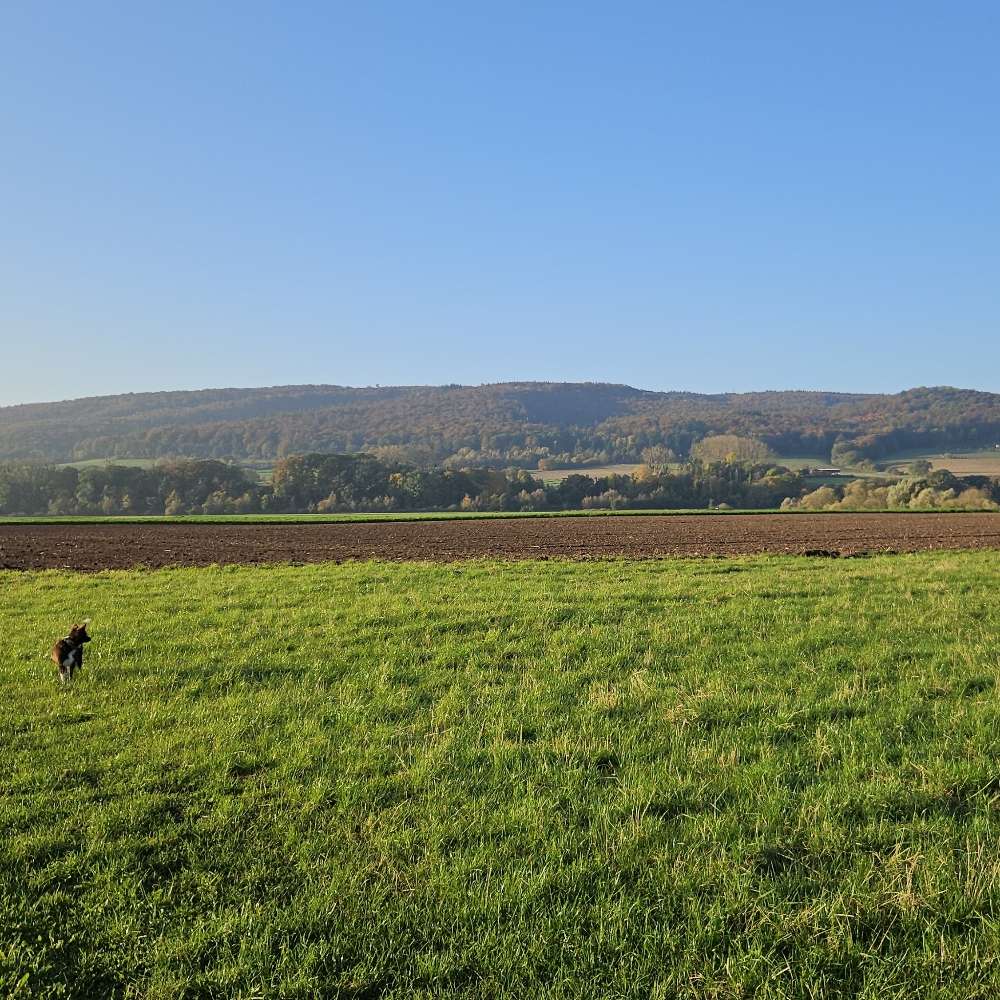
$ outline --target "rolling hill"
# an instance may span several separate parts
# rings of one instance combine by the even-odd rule
[[[760,437],[780,455],[830,455],[840,459],[879,458],[907,448],[953,449],[991,446],[1000,440],[1000,394],[944,387],[913,389],[892,395],[791,391],[707,395],[684,392],[654,392],[605,383],[504,383],[475,386],[410,386],[363,388],[328,385],[142,393],[0,407],[0,460],[70,461],[112,458],[210,457],[243,461],[267,461],[298,452],[371,452],[388,458],[426,464],[534,467],[542,457],[560,463],[636,461],[645,447],[662,444],[685,456],[693,442],[708,434],[731,433]]]

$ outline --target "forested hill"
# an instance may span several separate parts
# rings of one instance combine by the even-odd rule
[[[705,395],[680,392],[649,392],[622,385],[594,383],[509,383],[475,386],[357,388],[321,385],[130,394],[0,408],[0,460],[23,459],[63,462],[83,459],[186,457],[265,461],[300,452],[369,452],[390,460],[466,466],[535,466],[540,458],[557,464],[638,460],[644,448],[660,445],[684,457],[694,441],[709,434],[730,433],[761,438],[780,455],[831,455],[841,461],[859,457],[876,459],[907,448],[951,449],[990,446],[1000,441],[1000,395],[952,388],[919,388],[892,395],[809,392],[775,392]]]

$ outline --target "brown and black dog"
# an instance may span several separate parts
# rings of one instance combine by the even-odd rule
[[[81,624],[71,626],[68,636],[57,641],[51,651],[51,658],[56,664],[58,668],[61,682],[72,681],[75,671],[83,666],[83,645],[92,640],[87,632],[88,620]]]

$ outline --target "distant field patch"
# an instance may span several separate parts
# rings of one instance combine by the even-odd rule
[[[959,476],[966,475],[977,475],[1000,476],[1000,450],[991,450],[973,453],[935,455],[930,458],[934,469],[944,468]]]
[[[543,470],[530,470],[533,476],[547,483],[558,483],[572,475],[584,475],[595,479],[615,475],[629,476],[640,466],[640,462],[580,468],[567,468]]]
[[[631,475],[640,467],[642,463],[625,463],[597,467],[552,469],[539,471],[531,471],[531,474],[547,483],[558,483],[572,475],[583,475],[593,478],[599,478],[612,475]],[[773,463],[795,471],[800,471],[806,468],[827,468],[831,466],[829,457],[816,456],[796,457],[775,456]],[[865,469],[843,466],[839,477],[810,477],[810,479],[835,484],[856,478],[893,479],[897,477],[886,473]],[[676,463],[670,467],[673,472],[683,468],[683,463]]]
[[[807,477],[811,485],[827,484],[832,485],[841,485],[852,479],[895,479],[899,477],[888,473],[869,469],[864,469],[832,463],[829,457],[816,456],[806,457],[788,457],[780,456],[775,459],[775,463],[795,471],[806,469],[836,467],[840,469],[840,474],[836,476],[811,476]]]
[[[977,475],[1000,476],[1000,449],[990,448],[959,452],[945,452],[907,451],[898,453],[892,457],[881,460],[880,464],[890,469],[898,470],[898,474],[907,474],[912,463],[918,461],[930,462],[933,470],[946,469],[957,475]]]
[[[778,464],[794,471],[799,471],[805,468],[826,467],[830,467],[831,463],[829,457],[817,456],[797,456],[793,457],[787,456],[777,456],[774,460],[775,464]]]
[[[79,469],[94,467],[102,468],[111,465],[140,468],[152,468],[161,460],[148,458],[102,458],[98,459],[90,459],[64,463],[59,463],[61,467],[71,467]]]

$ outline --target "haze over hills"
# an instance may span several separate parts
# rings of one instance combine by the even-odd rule
[[[300,452],[372,452],[386,458],[422,464],[534,467],[541,458],[561,464],[638,461],[643,448],[662,444],[683,458],[693,442],[708,434],[733,433],[761,438],[779,455],[831,456],[838,460],[881,458],[908,448],[954,449],[991,446],[1000,440],[1000,394],[946,387],[918,388],[891,395],[801,391],[710,394],[647,391],[615,384],[518,382],[469,386],[407,386],[356,388],[330,384],[127,394],[0,408],[0,459],[63,462],[86,459],[183,457],[265,461]]]

